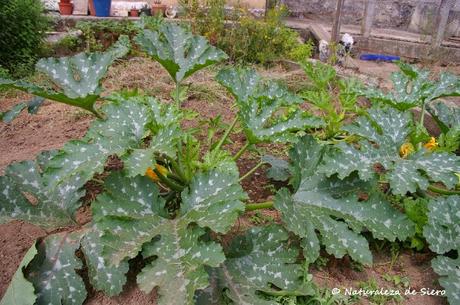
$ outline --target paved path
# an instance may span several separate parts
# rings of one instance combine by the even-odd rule
[[[423,35],[411,32],[393,29],[372,28],[371,38],[376,38],[423,44],[428,45],[431,41],[431,35]],[[312,32],[312,33],[318,40],[323,39],[330,42],[331,30],[331,25],[319,22],[316,20],[293,18],[286,18],[285,22],[287,26],[296,29],[306,29]],[[341,29],[341,33],[348,33],[355,37],[361,37],[360,26],[352,25],[342,25]],[[458,48],[460,49],[460,42],[458,38],[451,39],[443,40],[442,46]]]

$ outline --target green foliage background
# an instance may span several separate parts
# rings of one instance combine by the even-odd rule
[[[40,1],[34,0],[2,0],[0,3],[0,22],[1,26],[0,35],[0,66],[9,70],[10,74],[15,77],[21,77],[26,75],[33,71],[33,67],[43,47],[45,33],[49,26],[49,18],[43,14],[43,7]]]

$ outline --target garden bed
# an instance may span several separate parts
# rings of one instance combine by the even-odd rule
[[[391,253],[393,248],[390,243],[376,244],[373,250],[375,260],[373,268],[363,268],[354,264],[347,258],[339,260],[324,254],[323,265],[313,266],[314,281],[328,288],[338,287],[373,288],[373,280],[379,287],[389,287],[404,291],[407,285],[416,290],[423,288],[441,289],[436,282],[437,276],[430,267],[430,262],[434,255],[430,252],[417,253],[398,247]],[[60,148],[70,139],[77,139],[83,136],[93,118],[84,111],[65,105],[46,102],[37,115],[22,114],[10,124],[0,123],[0,172],[11,162],[32,159],[41,151]],[[121,62],[110,69],[108,77],[103,83],[107,93],[124,88],[138,88],[161,98],[168,99],[173,84],[159,64],[140,57]],[[213,119],[220,115],[224,123],[230,124],[235,114],[232,108],[233,99],[212,80],[216,69],[211,69],[196,74],[190,80],[189,97],[183,104],[184,108],[198,113],[201,118]],[[1,272],[0,285],[0,298],[4,293],[23,256],[36,238],[47,236],[47,232],[32,225],[17,221],[9,224],[0,225],[0,268]],[[91,291],[85,304],[116,304],[132,305],[155,304],[156,295],[155,290],[146,296],[135,287],[133,276],[130,281],[121,295],[112,299],[102,294]],[[243,181],[242,186],[249,196],[251,202],[262,202],[273,197],[274,184],[266,176],[263,166],[255,174]],[[229,234],[237,235],[249,227],[259,224],[276,223],[280,221],[278,213],[271,210],[260,212],[249,212],[241,216]],[[280,79],[293,87],[309,81],[300,73],[286,70],[278,66],[261,72],[264,76]],[[444,298],[415,295],[405,297],[401,304],[416,305],[446,304]],[[2,94],[1,112],[17,103],[31,97],[27,95],[8,92]],[[242,176],[257,163],[254,153],[247,151],[237,163]],[[244,136],[240,131],[231,136],[232,143],[225,146],[230,152],[237,152],[243,144]],[[261,146],[268,152],[286,158],[286,147],[270,144]],[[89,208],[84,206],[78,212],[77,220],[82,224],[89,221]],[[192,119],[183,123],[190,127],[199,127],[197,120]],[[384,304],[386,299],[371,299],[378,304]],[[361,298],[356,304],[370,304],[367,300]],[[372,76],[377,79],[384,78],[378,71]],[[197,136],[202,139],[207,138],[204,130]],[[343,73],[356,74],[356,71],[344,69]],[[388,298],[388,304],[396,304],[396,299]],[[404,282],[396,279],[407,278]]]

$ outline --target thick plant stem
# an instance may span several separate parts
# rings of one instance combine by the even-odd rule
[[[420,121],[419,123],[422,128],[424,125],[425,109],[425,102],[423,102],[421,108],[421,114]]]
[[[241,156],[246,150],[250,145],[249,142],[245,144],[237,153],[233,158],[234,161],[238,160]]]
[[[160,180],[168,186],[172,190],[180,192],[182,191],[184,187],[181,186],[172,181],[162,174],[161,173],[157,168],[153,169],[153,170]]]
[[[239,182],[243,181],[245,179],[250,176],[260,167],[265,164],[265,162],[261,161],[244,175],[239,179]]]
[[[104,120],[106,119],[106,116],[105,115],[100,113],[99,111],[94,108],[91,109],[93,110],[89,110],[99,119]]]
[[[237,118],[236,116],[232,123],[228,128],[223,136],[218,143],[214,149],[215,150],[216,150],[220,149],[225,142],[228,137],[235,126],[238,120],[238,116]]]
[[[425,102],[423,102],[421,108],[421,115],[420,119],[419,124],[420,129],[423,130],[424,125],[425,109]],[[422,143],[418,143],[417,148],[420,149],[422,148]]]
[[[252,211],[262,209],[266,209],[273,208],[274,204],[273,201],[267,201],[267,202],[248,204],[246,204],[245,209],[247,211]]]
[[[172,167],[181,180],[186,183],[188,182],[181,168],[180,167],[174,159],[168,156],[165,156],[168,161],[170,162]]]
[[[436,187],[432,185],[429,185],[428,188],[428,190],[432,191],[432,192],[444,195],[460,195],[460,191],[447,190],[445,189]]]
[[[180,99],[180,82],[178,83],[176,83],[175,94],[175,101],[178,108],[180,108],[181,104]]]

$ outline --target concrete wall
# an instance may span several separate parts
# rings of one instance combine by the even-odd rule
[[[227,0],[228,5],[234,6],[238,4],[251,8],[262,9],[265,7],[265,0]],[[117,7],[122,6],[122,7],[126,5],[131,8],[130,2],[137,4],[138,2],[152,4],[154,0],[112,0],[113,6]],[[59,0],[41,0],[45,5],[46,9],[54,11],[58,11],[58,4]],[[179,2],[176,0],[162,0],[162,4],[171,5],[175,6]],[[72,0],[77,1],[79,0]]]
[[[376,12],[374,22],[374,27],[391,28],[395,28],[414,31],[431,33],[434,20],[440,0],[377,0]],[[281,0],[289,9],[292,15],[296,17],[302,17],[317,18],[326,22],[332,22],[332,15],[335,10],[337,0]],[[365,0],[345,0],[343,11],[343,24],[360,24],[364,13]],[[460,0],[456,0],[456,4],[450,14],[449,19],[449,34],[460,35]]]

